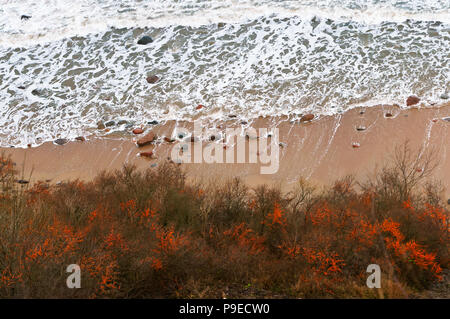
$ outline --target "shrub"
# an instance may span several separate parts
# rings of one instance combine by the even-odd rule
[[[347,177],[320,191],[302,179],[291,192],[284,194],[278,189],[265,186],[250,189],[237,179],[206,187],[186,183],[185,175],[177,165],[167,163],[156,169],[137,171],[133,166],[126,166],[120,171],[102,173],[91,182],[72,181],[58,185],[39,183],[29,186],[15,183],[17,173],[9,158],[0,158],[0,297],[79,298],[132,298],[185,297],[189,298],[256,297],[404,297],[427,288],[435,282],[446,279],[443,274],[449,265],[449,213],[436,194],[440,187],[431,187],[423,182],[427,175],[412,169],[421,161],[408,159],[409,149],[403,148],[404,153],[397,156],[398,163],[381,170],[374,180],[359,184],[351,177]],[[383,273],[382,289],[375,291],[366,287],[366,267],[373,263],[379,264]],[[82,289],[68,289],[65,284],[68,275],[65,271],[69,264],[79,264],[82,272]]]

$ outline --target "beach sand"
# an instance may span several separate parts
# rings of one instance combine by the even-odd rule
[[[402,109],[397,106],[383,105],[365,108],[355,108],[343,114],[323,117],[308,123],[292,122],[288,119],[272,118],[259,118],[252,123],[252,127],[265,127],[272,128],[277,125],[279,132],[279,141],[285,145],[280,148],[280,162],[277,174],[265,175],[260,174],[260,164],[181,164],[190,180],[209,182],[221,181],[234,177],[240,177],[251,186],[262,184],[278,185],[284,190],[288,190],[294,186],[299,178],[303,177],[318,185],[326,184],[337,179],[351,174],[361,181],[367,178],[388,161],[395,147],[408,140],[413,149],[435,150],[439,164],[432,177],[440,180],[445,188],[443,197],[450,198],[450,122],[443,119],[450,116],[450,102],[436,107]],[[90,180],[103,170],[119,169],[126,163],[135,165],[139,168],[149,168],[152,164],[166,161],[173,145],[165,142],[155,146],[136,147],[135,141],[143,135],[131,136],[122,137],[89,138],[85,141],[73,141],[61,146],[50,142],[37,147],[24,149],[14,148],[3,148],[3,152],[11,155],[23,179],[48,181],[52,183],[72,179]],[[157,125],[152,129],[158,136],[169,135],[175,126],[182,126],[191,129],[193,123],[177,123],[173,121],[162,125]],[[153,151],[156,159],[150,159],[138,156],[139,152]],[[234,119],[220,125],[227,127],[241,125],[239,119]],[[358,132],[358,127],[366,129]],[[359,147],[354,147],[354,143],[358,143]],[[387,112],[393,116],[386,117]]]

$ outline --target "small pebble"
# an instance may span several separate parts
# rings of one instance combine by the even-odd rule
[[[63,139],[59,138],[61,139],[57,139],[53,142],[58,145],[63,145],[67,143],[68,141],[67,139]]]
[[[155,75],[154,75],[147,77],[146,80],[149,84],[153,84],[159,81],[159,77]]]
[[[152,158],[153,156],[153,152],[149,151],[151,152],[142,152],[138,154],[142,157]]]

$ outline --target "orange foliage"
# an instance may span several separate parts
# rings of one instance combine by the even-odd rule
[[[264,243],[266,239],[262,236],[255,235],[253,230],[247,227],[245,223],[242,223],[224,232],[224,235],[230,238],[238,244],[238,246],[247,250],[250,255],[255,255],[265,250]]]
[[[263,222],[267,225],[272,227],[277,225],[279,226],[283,226],[286,224],[286,220],[283,215],[285,214],[278,203],[276,203],[275,202],[273,211],[266,216],[266,220]]]

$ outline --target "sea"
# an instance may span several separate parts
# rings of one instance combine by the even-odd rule
[[[0,0],[0,147],[25,147],[29,144],[35,146],[54,139],[126,133],[136,126],[175,120],[189,120],[200,118],[206,121],[220,121],[231,115],[249,122],[258,117],[288,115],[293,119],[310,112],[318,117],[342,113],[355,107],[397,103],[404,108],[407,96],[417,95],[426,106],[438,105],[448,96],[450,88],[450,0],[240,0]],[[137,42],[145,35],[154,40],[144,46]],[[159,79],[154,83],[148,83],[147,78],[153,76]],[[106,129],[99,129],[99,122],[108,123]]]

